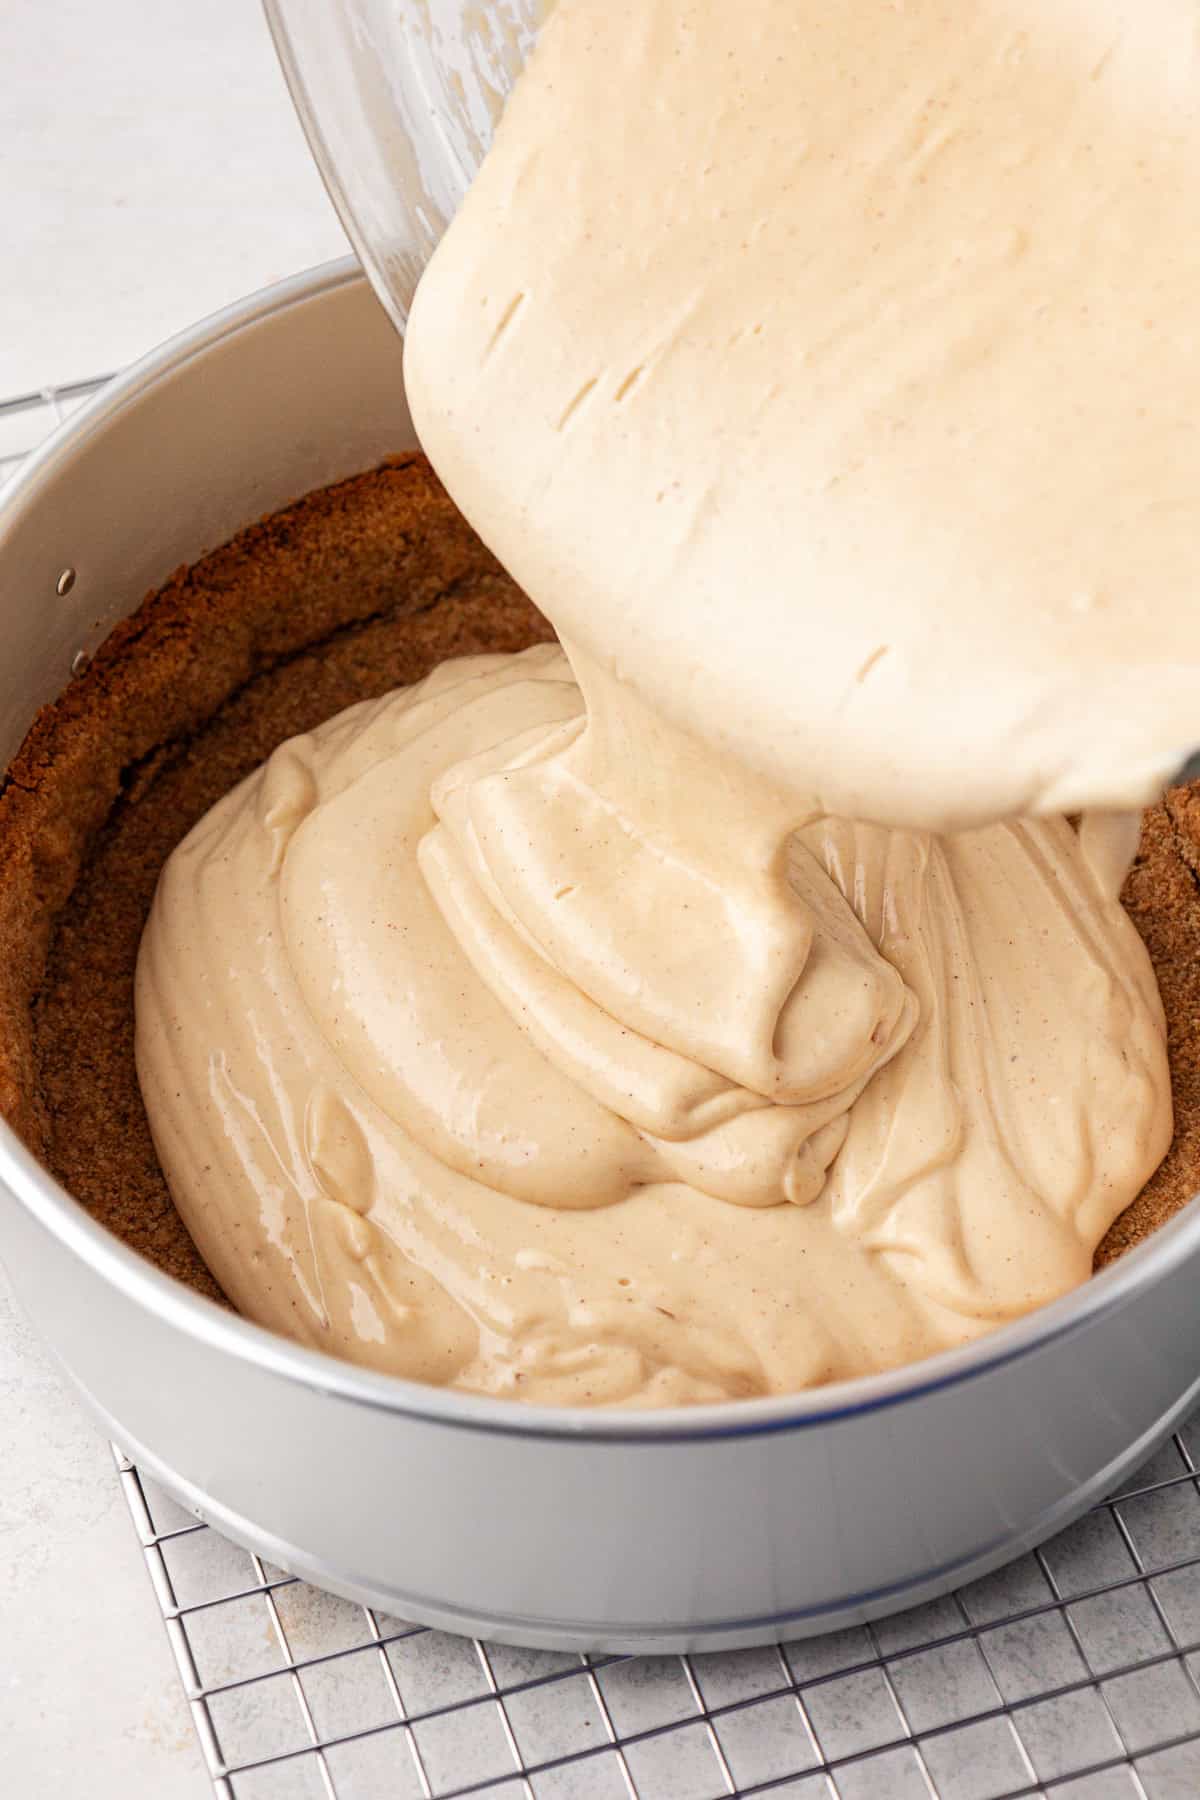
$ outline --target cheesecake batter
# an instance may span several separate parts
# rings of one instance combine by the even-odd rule
[[[1192,744],[1197,659],[1185,641],[1197,481],[1194,207],[1200,115],[1195,9],[1179,3],[796,6],[793,0],[560,0],[414,304],[407,350],[408,389],[422,440],[462,509],[556,624],[566,648],[446,664],[419,687],[355,710],[282,749],[199,825],[167,864],[138,965],[138,1064],[155,1143],[177,1204],[220,1283],[242,1311],[308,1342],[420,1379],[537,1400],[663,1404],[788,1390],[913,1359],[1032,1308],[1086,1278],[1096,1243],[1166,1152],[1172,1124],[1161,1009],[1144,948],[1115,898],[1129,853],[1127,818]],[[1060,813],[1096,807],[1077,831]]]

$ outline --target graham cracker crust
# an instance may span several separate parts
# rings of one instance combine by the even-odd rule
[[[552,637],[550,627],[457,513],[422,456],[413,454],[313,494],[252,526],[147,597],[54,704],[41,711],[0,787],[0,1113],[97,1220],[169,1274],[216,1299],[222,1298],[173,1206],[154,1152],[137,1082],[133,1054],[133,977],[141,932],[165,857],[203,813],[282,742],[352,704],[417,680],[446,657],[484,650],[512,652]],[[1153,959],[1168,1020],[1177,1135],[1165,1163],[1100,1245],[1098,1266],[1140,1241],[1200,1190],[1200,788],[1177,789],[1149,813],[1124,899]]]
[[[422,456],[410,455],[321,491],[253,525],[146,598],[59,699],[41,711],[0,788],[0,1112],[59,1180],[97,1220],[164,1270],[214,1298],[221,1296],[175,1210],[155,1155],[137,1083],[133,1050],[133,979],[140,937],[162,863],[198,818],[282,742],[350,705],[420,679],[445,658],[482,651],[513,652],[554,636],[546,622],[465,524]]]

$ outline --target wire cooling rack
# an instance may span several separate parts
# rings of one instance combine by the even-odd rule
[[[0,401],[0,486],[14,473],[26,456],[44,437],[105,384],[111,377],[104,375],[48,387]]]
[[[878,1624],[759,1651],[640,1659],[518,1651],[424,1629],[320,1592],[233,1545],[192,1517],[115,1450],[118,1471],[214,1786],[221,1800],[443,1800],[480,1793],[494,1800],[715,1800],[763,1795],[819,1800],[1009,1800],[1044,1794],[1077,1800],[1195,1800],[1200,1784],[1200,1411],[1125,1487],[1043,1548],[948,1597]],[[103,383],[95,379],[0,402],[0,482],[44,433]]]
[[[502,1800],[703,1800],[764,1794],[861,1800],[997,1800],[1044,1794],[1177,1800],[1200,1793],[1200,1414],[1122,1491],[1044,1547],[958,1593],[878,1624],[758,1651],[638,1659],[520,1651],[429,1631],[320,1592],[234,1546],[184,1511],[118,1453],[118,1468],[218,1794],[242,1800],[444,1800],[478,1793]]]

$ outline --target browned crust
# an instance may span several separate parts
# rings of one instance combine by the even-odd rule
[[[444,658],[481,649],[515,650],[550,636],[550,629],[457,513],[422,457],[411,455],[312,495],[245,530],[142,602],[56,703],[42,709],[0,789],[0,1112],[98,1219],[172,1273],[211,1293],[216,1291],[172,1206],[154,1154],[134,1071],[132,981],[141,930],[161,863],[196,819],[280,742],[355,702],[417,679]]]
[[[1099,1247],[1095,1264],[1100,1267],[1144,1239],[1200,1191],[1200,784],[1173,790],[1145,818],[1138,856],[1126,883],[1123,899],[1149,950],[1164,1004],[1175,1115],[1175,1135],[1169,1154],[1140,1195],[1117,1220]]]
[[[0,1111],[98,1219],[165,1269],[211,1295],[217,1292],[170,1201],[151,1142],[134,1070],[132,980],[141,931],[162,862],[194,821],[281,742],[353,703],[418,678],[447,656],[483,649],[510,651],[550,636],[549,628],[461,519],[422,457],[413,455],[319,492],[254,525],[146,598],[54,705],[42,709],[0,789]],[[1154,961],[1166,1011],[1177,1129],[1167,1161],[1100,1246],[1099,1264],[1138,1242],[1200,1189],[1200,788],[1177,790],[1149,814],[1124,898]]]

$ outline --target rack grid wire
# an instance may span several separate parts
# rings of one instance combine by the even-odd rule
[[[226,1800],[586,1800],[744,1800],[757,1795],[819,1800],[1012,1800],[1039,1795],[1086,1800],[1190,1800],[1200,1793],[1200,1411],[1120,1490],[1042,1548],[952,1595],[881,1622],[764,1650],[642,1658],[536,1652],[456,1638],[329,1596],[235,1546],[182,1508],[114,1448],[117,1469],[217,1796]],[[0,401],[0,482],[44,433],[104,384],[101,378]]]

